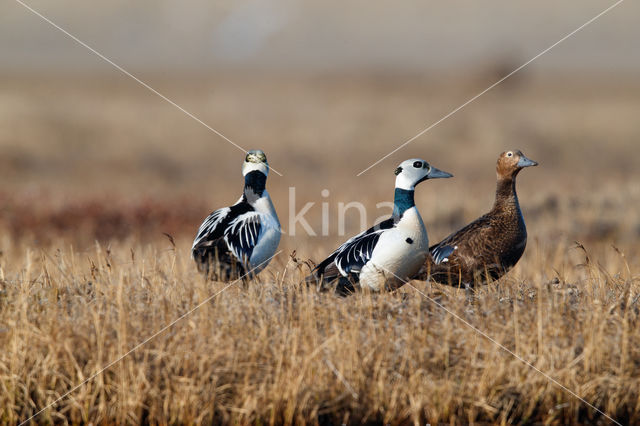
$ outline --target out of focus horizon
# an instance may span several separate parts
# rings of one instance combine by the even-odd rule
[[[460,71],[486,67],[496,63],[518,65],[562,38],[614,3],[597,0],[574,2],[513,2],[508,0],[435,2],[410,1],[395,3],[324,1],[326,2],[255,0],[209,2],[198,0],[186,2],[144,0],[135,2],[118,1],[97,3],[74,0],[51,2],[33,0],[24,3],[127,69],[158,72],[234,70],[325,73],[353,72],[384,73]],[[0,4],[0,43],[1,71],[57,71],[94,72],[109,68],[106,64],[34,14],[16,0]],[[632,72],[640,69],[638,49],[640,4],[630,1],[621,4],[530,66],[538,71]]]
[[[242,184],[240,169],[243,153],[201,123],[206,123],[244,149],[264,149],[271,165],[285,176],[272,174],[267,185],[285,224],[288,220],[291,187],[296,189],[296,207],[316,202],[308,217],[314,227],[320,222],[319,195],[326,189],[333,209],[338,202],[359,200],[372,209],[391,195],[394,167],[404,159],[420,157],[454,174],[457,178],[418,190],[417,202],[430,225],[442,218],[443,227],[431,226],[437,236],[477,216],[491,204],[497,154],[507,149],[520,149],[542,165],[519,181],[520,191],[534,207],[563,202],[568,210],[597,194],[596,201],[623,215],[640,200],[638,154],[640,99],[639,2],[584,1],[579,3],[487,1],[373,3],[363,2],[188,1],[89,2],[32,0],[24,3],[200,119],[199,123],[60,31],[16,0],[0,4],[0,151],[0,227],[18,235],[41,234],[53,224],[75,236],[78,221],[91,222],[81,237],[107,239],[131,234],[162,235],[154,229],[191,236],[205,213],[236,200]],[[439,124],[358,178],[357,174],[435,122]],[[536,60],[459,111],[459,107],[536,56]],[[613,219],[621,235],[635,235],[635,219]],[[366,225],[349,220],[350,233]],[[159,215],[154,226],[149,214]]]

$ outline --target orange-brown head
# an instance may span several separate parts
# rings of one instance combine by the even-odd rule
[[[496,168],[498,179],[513,179],[522,168],[533,166],[538,166],[537,162],[529,159],[519,150],[513,150],[501,153],[498,159]]]

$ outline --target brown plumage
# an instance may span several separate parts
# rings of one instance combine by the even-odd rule
[[[501,277],[516,264],[522,255],[526,246],[527,232],[516,192],[516,176],[522,168],[539,164],[527,158],[519,151],[507,151],[500,155],[497,162],[497,185],[495,202],[491,211],[429,248],[430,255],[416,278],[425,280],[430,277],[436,282],[455,286],[470,287],[476,284],[483,284]]]

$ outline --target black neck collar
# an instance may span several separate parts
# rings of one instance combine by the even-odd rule
[[[255,170],[246,174],[245,177],[244,196],[245,200],[251,200],[256,199],[262,197],[265,190],[266,184],[266,175],[259,171]]]

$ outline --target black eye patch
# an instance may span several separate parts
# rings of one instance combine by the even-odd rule
[[[401,168],[403,167],[399,167],[395,169],[394,174],[394,175],[398,176],[397,175],[401,173],[403,169]]]
[[[417,161],[413,163],[413,167],[416,168],[421,168],[423,167],[423,163],[421,161]]]

